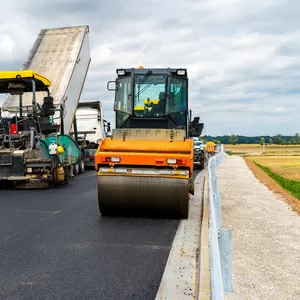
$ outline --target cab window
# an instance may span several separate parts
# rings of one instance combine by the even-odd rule
[[[169,95],[166,107],[166,112],[169,114],[184,111],[187,109],[186,97],[187,93],[187,82],[185,78],[170,77],[168,83],[168,93]]]

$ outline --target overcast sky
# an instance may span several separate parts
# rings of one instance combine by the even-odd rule
[[[198,115],[204,122],[204,134],[219,135],[227,134],[254,135],[274,135],[278,133],[292,135],[300,131],[300,0],[169,0],[103,0],[99,1],[59,0],[46,1],[38,0],[0,0],[2,9],[0,25],[0,69],[9,70],[21,68],[36,37],[41,29],[67,26],[90,25],[90,40],[92,61],[82,96],[83,100],[102,100],[105,117],[114,123],[113,104],[113,93],[106,91],[106,81],[115,79],[115,69],[122,67],[184,67],[188,69],[190,94],[190,105],[194,116]]]

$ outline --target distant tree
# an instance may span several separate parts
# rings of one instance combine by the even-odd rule
[[[274,136],[270,136],[266,135],[260,136],[243,136],[239,135],[237,136],[238,140],[234,143],[243,144],[260,144],[261,137],[265,138],[265,143],[274,144],[277,142],[277,144],[286,144],[289,140],[292,144],[295,143],[295,137],[298,137],[298,135],[292,136],[283,136],[279,134],[280,135]],[[231,135],[215,136],[214,137],[207,135],[203,135],[201,138],[203,142],[207,142],[209,138],[220,141],[220,143],[225,145],[228,144],[232,144]],[[300,144],[300,138],[299,140],[299,146]],[[299,138],[300,136],[300,131],[299,133]]]
[[[299,133],[296,133],[293,139],[295,144],[300,144],[300,137]]]
[[[233,134],[230,136],[230,143],[234,145],[238,142],[238,136]]]
[[[207,140],[201,137],[199,137],[199,141],[202,141],[205,145],[207,142]]]
[[[261,137],[260,141],[260,145],[266,144],[265,143],[265,138],[263,137]]]
[[[213,142],[216,144],[220,144],[222,143],[218,140],[214,139]]]
[[[273,137],[274,144],[280,145],[285,144],[285,141],[283,139],[281,134],[277,134],[277,135]]]

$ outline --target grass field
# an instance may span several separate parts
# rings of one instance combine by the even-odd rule
[[[286,155],[282,156],[276,155],[278,156],[270,156],[259,155],[255,156],[247,156],[247,158],[262,166],[266,167],[272,171],[273,172],[287,179],[295,180],[299,180],[300,182],[300,156],[290,156]]]
[[[265,147],[263,147],[258,144],[243,144],[239,145],[224,145],[224,151],[229,152],[229,154],[246,155],[269,155],[276,156],[289,155],[287,156],[294,155],[299,155],[300,157],[300,145],[265,145]]]
[[[263,148],[257,144],[249,145],[224,145],[224,150],[232,154],[244,156],[246,158],[260,165],[269,169],[279,175],[285,178],[293,180],[300,180],[300,146],[298,145],[283,146],[279,145],[267,145]]]

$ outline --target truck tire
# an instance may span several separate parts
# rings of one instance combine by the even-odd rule
[[[74,164],[73,171],[74,176],[78,175],[79,173],[79,163],[75,165]]]
[[[84,155],[81,151],[81,154],[79,162],[79,173],[83,173],[85,170],[85,160]]]
[[[201,159],[201,163],[200,168],[201,170],[205,168],[205,163],[204,159]]]

